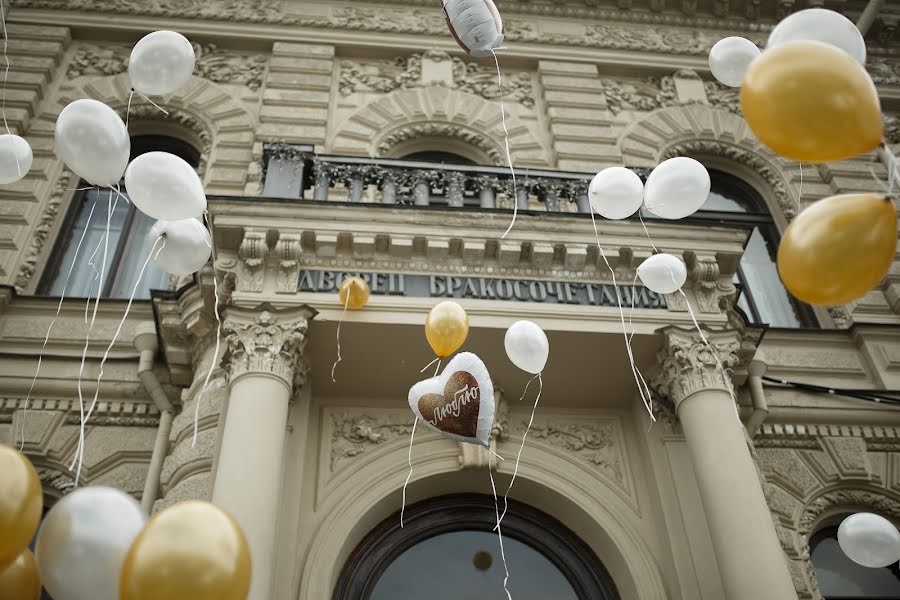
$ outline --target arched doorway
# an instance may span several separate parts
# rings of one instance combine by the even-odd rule
[[[418,503],[407,508],[402,529],[398,513],[381,522],[359,544],[342,569],[332,600],[418,600],[424,597],[440,600],[502,596],[504,572],[497,535],[492,531],[496,523],[494,499],[490,496],[468,494],[443,496]],[[619,600],[620,596],[607,570],[589,547],[570,530],[547,514],[522,503],[511,501],[503,522],[504,548],[510,572],[508,588],[516,600]]]

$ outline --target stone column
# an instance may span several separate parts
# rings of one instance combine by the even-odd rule
[[[227,346],[225,361],[230,377],[229,400],[212,496],[213,501],[233,515],[242,527],[249,543],[253,567],[253,574],[249,600],[271,600],[278,513],[282,481],[283,459],[289,401],[303,384],[306,374],[303,352],[307,339],[307,321],[316,313],[307,307],[279,311],[266,304],[255,309],[229,308],[223,326]]]
[[[727,600],[796,600],[797,596],[788,569],[787,561],[778,539],[773,520],[730,393],[731,379],[718,367],[715,358],[696,331],[670,327],[664,330],[665,344],[659,358],[662,368],[660,386],[674,403],[690,453]],[[736,364],[739,339],[736,332],[709,332],[707,337],[724,367],[729,368]]]

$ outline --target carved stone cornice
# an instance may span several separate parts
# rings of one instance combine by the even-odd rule
[[[676,410],[685,399],[698,392],[706,390],[729,391],[733,385],[727,373],[739,363],[740,337],[736,331],[704,331],[709,344],[708,348],[697,331],[675,327],[668,327],[662,330],[664,341],[663,347],[658,354],[658,361],[662,370],[654,381],[654,387],[676,405]],[[717,353],[718,361],[713,353]],[[719,362],[725,370],[724,374]]]
[[[231,307],[227,309],[223,327],[226,350],[223,361],[233,384],[240,377],[250,374],[264,374],[276,377],[296,393],[306,383],[307,369],[304,352],[308,337],[308,321],[317,313],[307,306],[279,311],[266,303],[254,309]]]

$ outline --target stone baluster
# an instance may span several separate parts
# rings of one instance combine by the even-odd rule
[[[417,171],[412,174],[414,206],[428,206],[430,203],[431,179],[428,172],[424,171]]]
[[[366,171],[365,167],[359,166],[353,166],[347,168],[346,177],[346,184],[348,188],[348,201],[352,203],[362,202],[365,181]]]
[[[397,179],[397,175],[395,171],[389,168],[386,168],[381,170],[379,174],[382,196],[382,204],[397,204],[397,187],[398,183]]]
[[[448,206],[453,207],[464,207],[464,191],[465,177],[463,173],[459,172],[444,172],[445,192]]]
[[[559,202],[561,193],[564,188],[564,184],[561,182],[553,180],[545,180],[540,185],[546,209],[549,212],[560,212],[560,206]]]
[[[475,183],[478,190],[479,196],[480,207],[485,208],[492,209],[496,207],[496,200],[495,191],[499,182],[497,178],[493,177],[482,176],[475,179]]]
[[[584,214],[590,214],[591,208],[588,192],[588,188],[589,182],[585,181],[578,181],[574,182],[570,182],[567,187],[567,193],[570,199],[575,202],[578,212]]]
[[[315,179],[313,199],[319,201],[327,201],[330,187],[331,187],[331,181],[332,167],[321,161],[315,158],[314,163]]]

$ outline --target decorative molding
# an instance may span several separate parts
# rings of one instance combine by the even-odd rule
[[[229,307],[222,328],[225,335],[226,351],[223,360],[232,382],[243,375],[257,373],[271,374],[281,379],[290,389],[292,385],[295,394],[306,383],[307,371],[304,352],[308,337],[308,320],[314,316],[314,311],[306,306],[287,310],[277,310],[265,304],[253,309]]]
[[[606,100],[608,110],[615,115],[625,111],[648,111],[675,106],[693,104],[707,104],[741,116],[739,94],[735,89],[726,87],[714,81],[703,82],[703,87],[706,93],[707,103],[697,100],[685,102],[679,99],[675,78],[699,79],[699,75],[694,70],[682,69],[671,75],[660,77],[652,77],[642,80],[633,80],[604,78],[599,81]]]
[[[593,421],[587,421],[582,423],[555,424],[551,423],[533,425],[529,435],[530,439],[541,440],[600,468],[617,483],[624,487],[626,478],[622,452],[618,445],[618,427],[613,423],[604,423]],[[521,423],[522,431],[527,424],[527,420]]]
[[[276,293],[294,294],[297,290],[299,276],[301,268],[299,259],[302,252],[301,239],[301,234],[281,234],[275,246],[273,253],[277,261],[278,268],[276,282]]]
[[[330,465],[331,472],[335,473],[361,455],[373,448],[411,434],[412,424],[410,419],[400,420],[396,414],[379,411],[373,416],[366,414],[332,413],[331,418],[333,427],[331,436]]]
[[[62,496],[67,494],[75,489],[75,482],[73,477],[68,473],[60,469],[38,466],[36,469],[38,476],[44,489],[52,489],[57,495]]]
[[[193,114],[182,109],[170,106],[166,109],[168,114],[163,113],[157,108],[139,99],[133,102],[128,110],[128,120],[133,123],[137,120],[173,123],[191,132],[199,143],[199,162],[197,168],[198,175],[202,178],[206,171],[208,160],[212,152],[212,134],[207,124]],[[122,118],[126,117],[125,110],[122,110]]]
[[[875,84],[889,86],[900,86],[900,61],[893,59],[870,57],[866,64],[867,69]]]
[[[92,416],[89,423],[91,425],[134,427],[158,427],[159,423],[159,416],[133,417],[135,416]],[[71,414],[66,417],[65,422],[68,425],[80,425],[80,416]]]
[[[808,546],[808,538],[813,532],[813,528],[828,511],[841,508],[854,509],[867,509],[895,519],[900,519],[900,500],[888,495],[884,490],[868,489],[838,489],[821,494],[806,505],[803,512],[798,520],[798,532],[804,543]]]
[[[265,261],[268,250],[265,230],[246,227],[243,238],[238,250],[239,263],[237,264],[238,270],[236,281],[239,291],[262,292],[265,271]]]
[[[365,61],[343,60],[340,64],[340,75],[338,87],[341,96],[345,97],[355,93],[364,92],[388,93],[398,89],[413,87],[421,81],[422,67],[422,54],[414,54],[406,57],[399,57],[388,60],[369,60]]]
[[[526,108],[532,109],[535,105],[532,75],[527,72],[504,73],[502,88],[498,89],[496,71],[489,66],[473,62],[467,62],[454,56],[453,60],[453,77],[458,89],[477,95],[489,100],[499,99],[502,95],[503,100],[518,102]]]
[[[729,376],[722,372],[719,363],[728,372],[739,363],[739,351],[741,347],[739,335],[736,331],[706,331],[705,335],[709,343],[709,348],[696,331],[671,326],[662,331],[664,338],[664,345],[657,355],[662,370],[654,382],[654,386],[674,403],[677,409],[681,402],[693,394],[703,390],[719,390],[727,392],[732,389],[732,384]],[[718,353],[718,362],[714,353]]]
[[[110,76],[125,72],[129,61],[129,47],[114,45],[80,44],[76,47],[67,67],[66,76],[71,79],[83,76]]]
[[[50,233],[60,212],[62,202],[65,197],[70,194],[73,181],[73,173],[65,169],[57,180],[33,231],[31,239],[23,254],[23,258],[18,270],[14,283],[17,292],[22,294],[34,275],[38,260]]]
[[[453,138],[461,141],[482,151],[493,161],[498,164],[505,161],[505,155],[497,145],[485,135],[466,126],[453,123],[426,122],[406,124],[391,130],[379,138],[376,145],[377,151],[380,156],[387,156],[393,147],[407,140],[426,137],[443,138]]]

